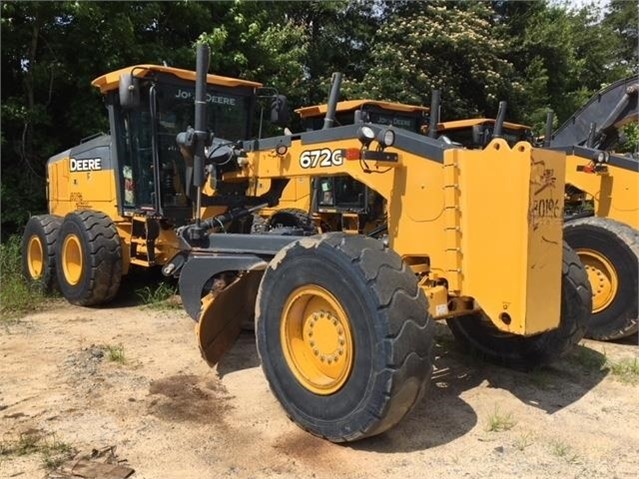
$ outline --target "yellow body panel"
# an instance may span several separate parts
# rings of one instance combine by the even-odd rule
[[[594,212],[596,216],[605,217],[624,223],[639,230],[639,175],[636,171],[632,171],[609,164],[607,166],[607,172],[597,173],[588,173],[576,170],[578,166],[587,166],[591,161],[574,155],[566,155],[566,183],[574,186],[585,193],[588,199],[594,201]]]
[[[298,209],[306,212],[310,211],[312,198],[311,185],[311,181],[310,177],[300,177],[291,179],[285,188],[276,207],[270,207],[260,210],[260,215],[269,217],[276,212],[283,209]],[[266,193],[270,187],[270,180],[266,179],[262,179],[254,182],[255,186],[250,190],[250,194],[254,196],[258,196]]]
[[[125,74],[132,74],[137,77],[144,77],[154,72],[167,73],[188,81],[195,82],[195,72],[193,71],[156,65],[145,64],[127,67],[116,71],[105,74],[93,80],[91,84],[99,89],[103,94],[109,91],[118,89],[120,77]],[[263,87],[261,83],[245,80],[209,74],[207,77],[207,83],[217,85],[229,87],[241,87],[256,88]]]
[[[115,222],[122,220],[118,213],[117,207],[116,188],[114,171],[110,169],[95,171],[70,172],[70,161],[68,157],[51,163],[48,170],[49,191],[48,206],[51,214],[63,216],[70,212],[81,209],[91,209],[104,212]]]
[[[456,149],[445,150],[443,164],[399,150],[399,163],[367,162],[375,174],[365,171],[358,161],[344,161],[343,165],[304,169],[300,164],[300,156],[310,147],[294,141],[286,154],[281,157],[266,151],[249,153],[250,160],[245,170],[225,175],[225,179],[242,178],[266,179],[288,177],[294,181],[299,177],[341,175],[347,174],[380,194],[387,201],[389,245],[404,258],[427,257],[430,262],[431,279],[447,280],[449,292],[454,296],[474,298],[499,329],[525,335],[536,334],[559,325],[562,240],[564,154],[532,148],[526,143],[519,143],[512,151],[504,140],[495,140],[484,151]],[[331,149],[361,148],[357,139],[348,139],[333,142],[314,144],[313,149]],[[442,308],[436,316],[442,318],[456,314]]]
[[[461,200],[461,247],[460,258],[463,294],[474,297],[499,329],[518,334],[540,333],[558,325],[560,314],[560,299],[563,249],[562,244],[564,154],[534,149],[527,143],[518,143],[511,151],[503,140],[493,141],[484,151],[462,152],[477,157],[475,161],[460,161],[459,195]],[[529,169],[522,169],[521,164],[533,156]]]

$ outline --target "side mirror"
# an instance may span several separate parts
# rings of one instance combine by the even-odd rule
[[[121,107],[128,109],[132,109],[138,107],[140,104],[140,90],[139,79],[134,77],[131,73],[126,74],[121,74],[119,81],[119,98]]]
[[[290,120],[290,114],[287,100],[286,96],[282,95],[275,95],[275,96],[271,104],[271,123],[279,126],[283,126],[287,125]]]
[[[483,147],[485,146],[484,141],[484,131],[485,129],[483,125],[473,125],[472,128],[472,144],[476,146],[484,148]]]

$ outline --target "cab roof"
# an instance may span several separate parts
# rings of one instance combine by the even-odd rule
[[[357,100],[342,101],[337,103],[336,112],[340,113],[357,110],[358,109],[365,105],[370,105],[379,107],[383,109],[399,112],[407,112],[411,113],[420,112],[428,112],[429,108],[425,107],[396,103],[372,100],[365,100],[361,99]],[[327,104],[323,104],[321,105],[317,105],[299,108],[294,111],[303,118],[314,117],[326,114],[327,108]]]
[[[107,73],[93,80],[91,84],[99,89],[102,94],[118,89],[121,75],[133,73],[137,77],[145,77],[154,72],[171,74],[181,79],[194,82],[197,74],[193,71],[164,66],[148,64],[130,66],[113,72]],[[207,84],[229,87],[241,87],[256,88],[263,87],[261,83],[245,80],[215,75],[207,74]]]
[[[476,125],[487,124],[494,124],[496,119],[486,118],[474,118],[470,119],[466,119],[443,122],[438,123],[438,130],[447,130],[459,128],[466,128],[471,127]],[[504,121],[504,127],[514,130],[530,130],[531,127],[524,125],[508,122]]]

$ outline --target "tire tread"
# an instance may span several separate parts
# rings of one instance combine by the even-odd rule
[[[117,293],[120,285],[122,274],[122,255],[121,244],[117,230],[109,217],[105,213],[89,210],[81,210],[69,214],[65,220],[79,222],[87,236],[88,269],[89,281],[87,286],[77,297],[67,298],[75,304],[86,306],[93,306],[105,303],[113,299]]]

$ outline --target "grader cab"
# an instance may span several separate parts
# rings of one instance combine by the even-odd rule
[[[198,215],[194,222],[178,229],[182,250],[163,267],[165,273],[178,276],[184,308],[196,321],[202,356],[213,365],[234,342],[243,321],[254,316],[258,352],[266,378],[285,411],[302,429],[335,442],[351,441],[379,434],[394,426],[419,402],[432,371],[433,319],[447,320],[456,338],[489,357],[510,365],[529,367],[556,359],[581,339],[591,306],[591,293],[585,271],[573,251],[562,242],[565,154],[536,148],[523,141],[512,146],[496,137],[482,150],[469,150],[414,132],[382,124],[359,122],[349,125],[244,142],[214,158],[205,153],[212,136],[207,128],[203,86],[208,68],[208,52],[201,46],[198,53],[195,126],[177,137],[182,151],[194,164],[194,183],[200,200],[226,208],[223,213],[207,218]],[[304,177],[347,176],[358,181],[383,199],[385,231],[381,236],[339,232],[318,235],[302,228],[282,228],[248,233],[237,225],[263,207],[276,205],[288,182]],[[324,123],[333,125],[340,81],[333,82]],[[250,185],[262,181],[270,183],[268,193],[256,196]],[[243,189],[246,195],[224,196],[222,191]],[[212,177],[215,189],[207,189]]]
[[[193,100],[195,89],[195,72],[157,65],[136,65],[100,76],[91,83],[103,94],[109,117],[110,134],[99,134],[49,159],[47,166],[47,193],[49,214],[32,217],[26,225],[22,243],[24,276],[48,290],[56,285],[70,302],[86,306],[104,304],[116,296],[122,276],[128,273],[131,266],[145,268],[164,264],[178,252],[180,245],[174,229],[192,221],[195,207],[202,207],[204,217],[225,211],[214,204],[196,205],[196,195],[192,184],[193,164],[183,158],[175,141],[176,135],[194,122]],[[208,74],[204,85],[207,109],[206,129],[215,132],[215,140],[211,147],[217,154],[230,147],[228,139],[251,138],[258,103],[264,100],[274,104],[272,119],[279,120],[281,96],[263,95],[260,83]],[[237,185],[217,194],[231,197],[237,193]]]

